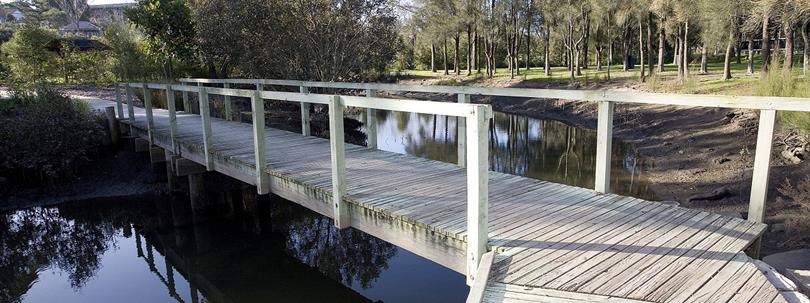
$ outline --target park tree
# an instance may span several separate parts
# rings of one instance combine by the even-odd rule
[[[79,21],[80,21],[87,11],[89,6],[88,5],[87,0],[51,0],[66,16],[69,24],[74,24],[78,28]]]
[[[59,71],[59,64],[57,55],[46,47],[58,36],[55,31],[32,25],[24,25],[17,30],[9,41],[2,44],[3,62],[9,68],[11,84],[17,88],[27,90],[32,89],[40,84],[45,83]]]
[[[213,0],[190,0],[191,16],[194,21],[194,28],[196,35],[196,40],[206,68],[210,78],[228,78],[231,69],[235,67],[244,53],[243,33],[245,29],[240,14],[247,12],[249,8],[244,7],[245,2],[241,1]]]
[[[145,35],[147,39],[148,52],[152,55],[160,58],[163,63],[164,76],[166,80],[174,78],[174,66],[177,60],[192,60],[196,48],[194,28],[191,17],[190,10],[184,0],[139,0],[137,5],[125,11],[125,16],[136,25]]]

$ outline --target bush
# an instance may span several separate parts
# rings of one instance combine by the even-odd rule
[[[19,177],[11,180],[20,181],[24,183],[32,181],[51,181],[58,177],[70,177],[77,165],[96,149],[105,135],[103,118],[94,114],[85,103],[72,100],[52,89],[40,88],[33,94],[23,94],[17,93],[9,100],[4,100],[5,105],[0,111],[0,175]]]
[[[59,69],[59,59],[56,53],[52,52],[47,49],[47,45],[54,39],[59,37],[54,31],[34,26],[23,26],[17,30],[9,41],[3,44],[1,48],[4,55],[3,60],[9,70],[9,84],[20,89],[31,89],[47,81],[49,77],[57,73]]]

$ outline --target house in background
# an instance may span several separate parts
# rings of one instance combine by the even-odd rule
[[[1,9],[0,10],[0,24],[6,23],[9,22],[14,22],[20,20],[24,18],[24,14],[18,9],[10,7],[6,7]]]
[[[100,36],[104,33],[101,27],[88,21],[80,21],[77,23],[72,23],[62,27],[58,30],[61,36],[79,36],[87,38],[91,38],[96,36]]]
[[[94,5],[89,5],[88,14],[90,22],[91,21],[95,24],[104,25],[113,22],[121,21],[125,19],[124,12],[127,8],[134,6],[136,3],[133,2],[129,3],[104,4]]]

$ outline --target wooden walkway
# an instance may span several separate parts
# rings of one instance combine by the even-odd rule
[[[483,264],[479,277],[487,276],[485,285],[473,285],[471,296],[489,302],[784,302],[778,291],[742,252],[765,230],[764,224],[612,194],[600,194],[592,190],[489,171],[489,246],[497,252],[492,262]],[[464,168],[452,164],[346,144],[346,199],[351,209],[351,226],[405,248],[464,274],[466,230],[466,177]],[[271,174],[271,192],[332,218],[330,202],[332,188],[329,140],[266,127],[267,163],[266,172]],[[212,140],[216,171],[247,182],[253,182],[254,153],[251,124],[212,118]],[[179,156],[204,164],[201,116],[177,112]],[[172,145],[167,110],[154,109],[154,144],[170,150]],[[135,108],[135,126],[140,137],[147,137],[145,110]],[[114,102],[94,101],[94,107],[114,106]]]

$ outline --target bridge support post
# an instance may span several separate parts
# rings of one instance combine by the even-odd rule
[[[127,108],[130,126],[129,129],[129,136],[134,138],[136,133],[135,130],[135,125],[134,107],[132,93],[132,87],[127,83],[125,87],[127,103]]]
[[[343,200],[346,190],[345,169],[345,157],[344,134],[343,113],[344,107],[340,96],[332,96],[329,105],[330,138],[332,181],[332,189],[333,217],[336,227],[341,228],[346,228],[350,226],[350,220],[348,206]]]
[[[207,90],[205,86],[200,86],[198,96],[199,94],[200,115],[202,119],[202,127],[204,148],[205,164],[207,171],[214,171],[214,164],[213,155],[211,150],[212,146],[212,134],[210,113],[209,106],[209,98]]]
[[[302,134],[305,136],[311,136],[310,123],[310,103],[300,102],[301,122]],[[310,93],[308,87],[304,86],[300,86],[299,89],[300,93],[306,94]]]
[[[124,120],[123,106],[122,104],[120,88],[120,83],[115,83],[115,95],[116,107],[119,121],[120,120]]]
[[[175,97],[174,92],[170,84],[167,84],[166,89],[167,103],[167,107],[169,114],[170,131],[170,135],[172,142],[172,154],[179,152],[179,148],[177,145],[177,132],[178,134],[177,123],[176,110]]]
[[[233,116],[232,113],[232,105],[231,96],[225,94],[224,99],[224,110],[225,120],[230,121],[231,121]],[[227,89],[231,88],[229,83],[223,83],[223,88]]]
[[[115,114],[115,109],[111,106],[105,108],[105,114],[107,119],[110,136],[110,141],[113,147],[117,147],[119,145],[120,137],[120,133],[118,121]]]
[[[747,220],[760,223],[764,222],[769,180],[769,168],[771,157],[773,139],[776,120],[776,110],[761,110],[760,113],[752,180],[751,193],[749,204],[749,208]],[[759,258],[761,242],[761,238],[750,246],[749,253],[755,258]]]
[[[269,180],[267,175],[264,171],[267,161],[266,155],[264,102],[261,94],[262,86],[261,82],[256,84],[257,89],[255,94],[252,98],[251,106],[252,108],[252,117],[253,139],[255,162],[256,185],[258,194],[268,194],[270,191]]]
[[[366,108],[366,119],[367,141],[367,148],[378,148],[377,135],[377,128],[376,113],[376,109],[370,108]],[[377,90],[373,89],[366,89],[366,97],[376,97]]]
[[[189,188],[189,195],[191,206],[193,222],[195,223],[200,223],[208,220],[213,207],[213,203],[206,194],[204,183],[204,177],[205,173],[188,174]]]
[[[148,139],[150,144],[154,144],[154,125],[153,116],[152,99],[151,92],[148,87],[147,83],[143,83],[143,91],[145,111],[146,111],[147,127]]]
[[[467,283],[471,286],[474,279],[482,257],[487,252],[488,232],[488,171],[489,167],[488,158],[488,137],[489,121],[492,114],[488,107],[482,105],[475,107],[474,112],[469,116],[471,123],[466,133],[468,142],[467,151],[467,229]]]
[[[602,193],[606,193],[610,192],[611,156],[612,148],[613,122],[614,108],[614,103],[607,101],[598,101],[598,108],[596,159],[595,191]]]
[[[466,132],[466,118],[462,117],[456,117],[457,125],[457,137],[456,135],[457,142],[458,166],[465,167],[467,162],[466,155],[466,147],[467,143]],[[470,103],[470,96],[466,94],[458,94],[458,103],[465,104]]]
[[[175,171],[175,157],[176,157],[174,153],[166,150],[165,154],[167,179],[167,186],[170,192],[174,192],[177,188],[177,177]]]

